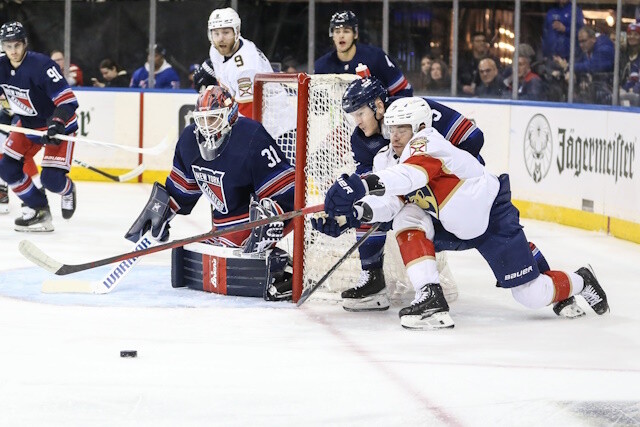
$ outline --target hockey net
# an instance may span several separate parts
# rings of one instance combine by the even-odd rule
[[[327,190],[340,174],[356,172],[350,146],[350,138],[355,126],[341,108],[342,93],[356,75],[318,75],[273,73],[256,75],[254,86],[254,118],[262,123],[278,144],[289,161],[296,169],[296,209],[322,203]],[[317,232],[311,226],[310,217],[294,219],[294,231],[278,245],[294,256],[294,302],[298,299],[303,289],[315,283],[339,260],[356,241],[355,231],[351,230],[335,239]],[[338,299],[341,291],[354,286],[360,276],[361,268],[357,250],[327,281],[322,289],[317,292],[315,298]],[[385,275],[390,295],[398,298],[407,293],[407,281],[395,239],[389,237],[385,249]]]

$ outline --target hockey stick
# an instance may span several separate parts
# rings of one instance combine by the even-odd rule
[[[167,148],[168,135],[156,146],[149,148],[143,148],[111,143],[104,142],[86,138],[58,134],[53,136],[53,138],[74,142],[85,143],[108,147],[117,148],[136,153],[147,154],[159,154]],[[0,129],[10,132],[16,132],[29,135],[42,136],[46,135],[47,132],[34,129],[2,124],[0,124]]]
[[[376,231],[381,225],[381,223],[374,223],[371,227],[342,257],[322,276],[317,283],[304,290],[296,304],[298,308],[318,289],[323,285],[326,281],[340,266],[346,259],[368,239],[370,235]]]
[[[145,169],[144,163],[139,164],[136,168],[124,174],[120,175],[113,175],[97,168],[77,159],[73,159],[73,162],[83,167],[99,174],[113,181],[120,182],[125,182],[140,175]]]
[[[48,280],[43,282],[42,288],[42,292],[47,293],[82,293],[105,294],[109,293],[114,290],[139,261],[141,257],[137,257],[124,260],[115,266],[99,281],[61,280]],[[151,231],[147,231],[134,245],[133,250],[137,251],[157,245],[159,243],[151,237]]]
[[[285,221],[300,216],[322,211],[324,208],[324,204],[320,204],[292,211],[279,215],[265,218],[255,221],[239,224],[221,229],[215,230],[202,234],[182,239],[176,240],[138,251],[134,251],[78,265],[60,263],[46,254],[30,241],[26,240],[22,240],[19,244],[19,251],[28,259],[44,269],[57,275],[65,275],[78,272],[145,255],[165,250],[183,246],[190,243],[199,242],[230,233],[246,230],[278,221]]]

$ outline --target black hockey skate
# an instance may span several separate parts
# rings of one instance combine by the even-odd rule
[[[586,267],[582,267],[575,272],[582,277],[584,281],[584,287],[580,294],[597,314],[601,315],[609,311],[609,308],[606,295],[604,291],[595,276],[590,266]]]
[[[48,206],[34,209],[26,206],[22,208],[22,217],[16,219],[14,230],[22,232],[50,232],[54,230],[50,210]]]
[[[9,204],[8,185],[2,182],[0,182],[0,214],[7,214],[9,211]]]
[[[342,292],[341,296],[343,299],[343,308],[348,311],[352,311],[356,312],[363,311],[380,311],[387,310],[390,305],[389,299],[386,292],[386,286],[382,268],[377,269],[363,270],[358,281],[355,286]]]
[[[70,219],[73,215],[76,209],[76,190],[75,183],[72,183],[72,188],[71,192],[67,195],[62,196],[61,201],[61,205],[62,217],[65,219]]]
[[[423,286],[410,306],[400,310],[399,314],[402,327],[409,329],[433,329],[454,328],[454,323],[449,314],[449,306],[443,294],[442,287],[438,284],[431,283]]]
[[[553,309],[554,313],[560,317],[571,318],[577,318],[585,315],[586,313],[584,311],[577,303],[574,296],[572,296],[564,300],[560,301],[553,305]]]

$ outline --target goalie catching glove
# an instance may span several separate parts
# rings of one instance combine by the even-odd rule
[[[265,225],[256,227],[252,231],[244,246],[244,253],[258,253],[263,252],[282,239],[284,228],[284,221],[276,221]],[[254,221],[279,215],[282,213],[282,209],[278,205],[278,204],[269,198],[264,198],[258,201],[252,200],[249,207],[249,217],[250,221]]]
[[[125,238],[136,243],[150,228],[153,239],[162,242],[169,240],[169,221],[175,216],[177,209],[175,209],[176,204],[166,189],[162,184],[155,182],[150,197],[145,206],[142,212],[125,235]]]

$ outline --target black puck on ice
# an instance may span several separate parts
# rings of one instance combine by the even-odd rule
[[[124,350],[120,351],[120,357],[125,358],[136,358],[137,356],[137,351],[135,350]]]

